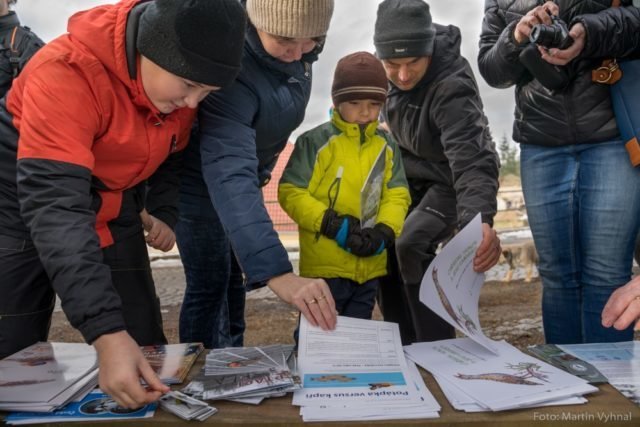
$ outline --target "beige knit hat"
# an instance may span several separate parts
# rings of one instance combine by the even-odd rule
[[[246,9],[250,20],[256,28],[273,35],[294,38],[311,38],[326,35],[332,15],[334,6],[334,0],[247,0]]]

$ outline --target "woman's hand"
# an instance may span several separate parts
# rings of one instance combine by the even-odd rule
[[[312,326],[319,326],[324,330],[334,330],[337,320],[337,313],[335,307],[335,303],[328,285],[323,279],[312,279],[298,276],[292,273],[288,273],[268,280],[268,286],[284,301],[297,307],[309,322]]]

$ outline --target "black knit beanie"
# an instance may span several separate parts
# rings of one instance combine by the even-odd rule
[[[374,44],[379,59],[432,56],[436,32],[433,23],[428,4],[421,0],[384,0],[378,7],[374,33]]]
[[[238,0],[154,0],[144,11],[140,19],[137,40],[138,51],[154,63],[173,74],[198,83],[221,87],[233,82],[240,70],[247,19],[245,10]]]
[[[373,55],[367,52],[357,52],[346,56],[339,60],[335,69],[332,90],[332,97],[334,108],[344,102],[354,100],[370,99],[385,102],[387,95],[388,82],[384,68],[381,62]]]

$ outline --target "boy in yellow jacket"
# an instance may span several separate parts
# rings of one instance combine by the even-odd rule
[[[378,117],[387,95],[387,78],[381,62],[368,52],[357,52],[341,59],[336,67],[332,89],[333,111],[331,120],[303,134],[297,139],[294,150],[279,184],[279,201],[284,210],[299,225],[300,251],[300,272],[303,276],[324,278],[330,287],[338,312],[344,316],[371,319],[379,278],[387,273],[387,249],[393,246],[395,239],[400,233],[410,202],[408,187],[398,147],[388,134],[378,130]],[[323,304],[325,296],[306,302],[312,311],[314,304]]]

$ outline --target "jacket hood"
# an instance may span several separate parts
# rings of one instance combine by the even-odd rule
[[[132,8],[145,0],[124,0],[118,3],[100,6],[74,14],[68,21],[68,32],[72,41],[81,43],[94,56],[113,74],[128,87],[134,98],[144,93],[142,86],[129,76],[126,52],[126,28],[128,15]]]

